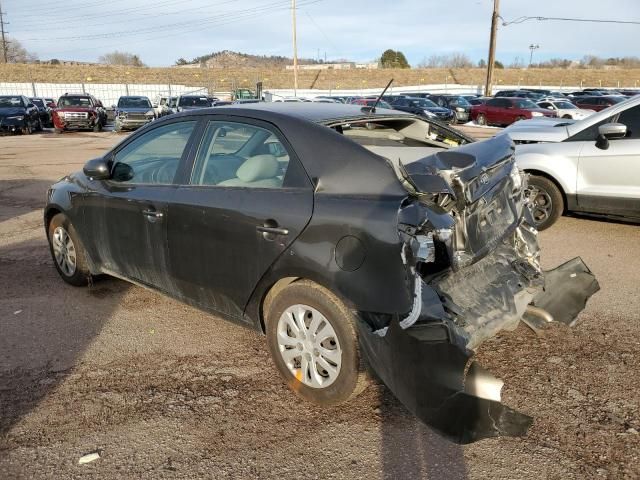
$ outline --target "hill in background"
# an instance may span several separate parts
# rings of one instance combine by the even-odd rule
[[[176,63],[177,66],[191,66],[196,65],[211,68],[285,68],[285,66],[293,64],[293,59],[288,57],[282,56],[255,55],[227,50],[220,51],[197,57],[190,61],[181,58]],[[301,64],[317,64],[324,63],[322,60],[301,58],[297,61]]]

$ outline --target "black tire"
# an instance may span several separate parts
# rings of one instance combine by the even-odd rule
[[[32,124],[31,122],[27,122],[27,124],[22,130],[22,134],[27,135],[28,135],[32,134],[33,130]]]
[[[54,132],[57,134],[62,134],[64,130],[59,128],[54,128]]]
[[[534,175],[530,175],[528,183],[530,194],[536,196],[532,200],[534,204],[532,214],[533,214],[535,227],[539,230],[545,230],[555,223],[562,215],[565,207],[563,195],[561,191],[554,182],[545,177]]]
[[[477,124],[482,126],[486,126],[487,124],[486,116],[483,114],[478,114],[476,118],[476,122]]]
[[[269,311],[265,313],[267,342],[271,355],[278,370],[290,388],[304,399],[323,406],[337,405],[352,399],[363,391],[368,384],[369,378],[360,355],[354,315],[337,296],[326,289],[310,281],[303,280],[291,284],[278,293],[269,305]],[[323,315],[333,330],[341,350],[340,369],[334,382],[325,387],[316,388],[307,385],[290,370],[281,354],[278,339],[278,323],[285,310],[295,305],[302,305],[311,307]],[[298,369],[299,375],[302,376],[302,369]]]
[[[101,132],[102,130],[102,124],[100,120],[97,120],[96,124],[93,127],[93,132]]]
[[[56,269],[64,281],[74,286],[86,286],[90,283],[91,275],[88,266],[86,253],[73,226],[66,216],[60,213],[55,215],[51,220],[48,227],[48,236],[50,251]],[[75,253],[75,268],[72,273],[68,272],[57,259],[54,250],[54,235],[59,227],[63,229],[71,240]]]

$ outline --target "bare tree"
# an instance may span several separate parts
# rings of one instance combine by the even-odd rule
[[[418,65],[421,68],[469,68],[473,67],[473,63],[465,53],[455,52],[454,53],[438,55],[439,54],[433,54],[421,61]]]
[[[28,52],[17,39],[8,37],[6,39],[8,45],[7,50],[7,57],[8,63],[28,63],[36,61],[38,58],[36,54],[31,52]]]
[[[509,66],[509,68],[521,69],[525,67],[525,65],[524,61],[521,56],[516,56],[513,60]]]
[[[110,65],[125,65],[129,66],[142,67],[146,65],[141,61],[138,55],[126,52],[115,51],[110,53],[105,54],[99,57],[98,62]]]

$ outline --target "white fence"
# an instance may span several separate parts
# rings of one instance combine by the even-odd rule
[[[175,96],[183,94],[208,94],[207,87],[196,86],[157,84],[107,84],[81,83],[65,84],[43,83],[6,83],[0,82],[0,95],[24,95],[30,97],[51,97],[57,99],[65,93],[82,93],[91,94],[100,99],[105,107],[115,104],[120,96],[131,95],[147,96],[152,100],[158,95],[171,95]]]
[[[116,104],[119,97],[126,95],[137,95],[146,96],[153,100],[157,95],[210,94],[223,98],[228,98],[231,92],[210,92],[206,87],[198,86],[158,84],[108,84],[80,83],[66,84],[44,83],[6,83],[0,82],[0,95],[22,94],[31,97],[52,97],[56,99],[65,93],[89,93],[101,100],[106,107]],[[484,85],[437,84],[425,85],[390,87],[387,94],[400,94],[404,92],[419,92],[459,94],[466,93],[472,93],[483,94]],[[327,90],[311,89],[298,89],[296,93],[298,97],[313,97],[323,95],[342,95],[346,96],[367,95],[375,95],[381,93],[381,88]],[[265,89],[264,94],[267,101],[279,98],[295,96],[293,89]],[[529,88],[542,88],[567,92],[580,89],[580,86],[536,85]],[[500,90],[528,88],[524,85],[499,85],[493,87],[493,93]]]

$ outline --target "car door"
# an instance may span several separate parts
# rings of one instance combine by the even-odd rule
[[[636,217],[640,218],[640,106],[635,106],[620,113],[608,121],[618,122],[627,126],[627,134],[625,138],[609,140],[609,145],[607,149],[597,148],[595,140],[586,142],[581,150],[578,167],[577,191],[579,208],[584,211]]]
[[[502,123],[502,110],[504,110],[504,102],[507,101],[500,98],[495,98],[487,101],[485,110],[486,114],[487,123],[490,124],[498,123]]]
[[[156,126],[133,138],[116,149],[110,156],[111,179],[101,182],[97,197],[101,200],[99,209],[86,209],[86,219],[93,229],[94,244],[92,250],[96,252],[100,263],[106,271],[171,293],[171,282],[168,263],[166,230],[169,203],[174,194],[176,187],[174,180],[187,156],[197,121],[183,118],[178,121]],[[93,203],[90,198],[86,205]]]
[[[280,132],[271,124],[243,118],[217,116],[208,122],[194,160],[190,182],[178,188],[169,208],[168,239],[172,273],[182,298],[206,309],[216,311],[233,320],[243,321],[243,312],[252,292],[260,279],[279,256],[285,254],[287,248],[301,232],[311,218],[313,206],[313,192],[312,185],[295,154]]]

